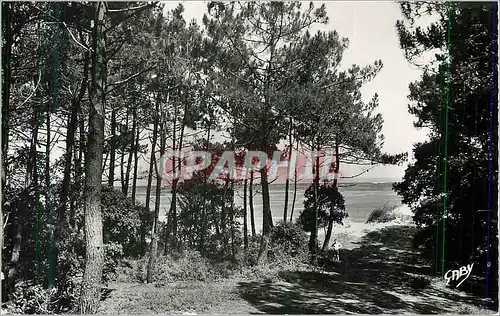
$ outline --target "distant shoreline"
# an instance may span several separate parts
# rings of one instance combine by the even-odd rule
[[[394,180],[396,181],[370,182],[347,182],[339,183],[338,186],[339,188],[348,187],[365,187],[369,186],[374,187],[385,187],[392,186],[392,184],[402,180]],[[273,189],[280,188],[284,188],[286,184],[282,183],[273,183],[268,186]],[[307,188],[312,183],[303,182],[301,183],[297,183],[297,187],[302,189],[303,188]],[[148,185],[137,185],[136,188],[139,189],[146,189]],[[291,190],[293,190],[294,184],[292,181],[289,185]],[[237,187],[241,187],[244,185],[241,183],[236,183],[235,186]],[[117,183],[119,184],[115,184],[115,188],[120,188],[121,184]],[[171,187],[169,186],[162,186],[163,190]],[[156,186],[152,185],[151,188],[156,190]],[[254,186],[260,187],[259,182]]]

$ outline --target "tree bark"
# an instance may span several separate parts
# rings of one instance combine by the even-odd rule
[[[333,187],[336,188],[337,186],[338,178],[338,174],[340,165],[339,146],[338,138],[336,138],[335,149],[335,166],[334,171],[336,175],[335,175],[333,183]],[[322,251],[326,251],[328,249],[331,236],[333,229],[334,220],[333,216],[330,216],[328,224],[328,227],[324,242],[323,244]]]
[[[255,219],[254,212],[254,208],[253,197],[254,199],[253,188],[254,172],[252,169],[250,172],[249,195],[249,205],[251,218],[251,224],[252,236],[254,237],[256,236]]]
[[[312,230],[310,235],[309,246],[312,257],[312,261],[315,262],[318,248],[318,218],[319,198],[318,194],[319,188],[319,168],[320,170],[319,146],[316,147],[317,151],[316,153],[315,168],[314,191],[315,200],[314,213],[314,221]]]
[[[2,165],[3,171],[7,171],[7,158],[9,136],[10,90],[12,77],[11,72],[11,58],[13,37],[11,20],[13,3],[7,2],[2,2],[2,10],[3,38],[5,42],[2,48],[2,71],[2,112],[1,110],[2,118],[2,135],[1,139],[2,145]],[[6,180],[5,173],[2,173],[2,189],[5,189],[6,185]],[[2,206],[4,205],[5,199],[5,194],[2,194]]]
[[[121,145],[120,172],[120,174],[121,190],[124,195],[127,195],[127,189],[125,181],[125,173],[124,169],[125,165],[125,147],[123,143]],[[125,127],[126,125],[128,130],[129,119],[129,117],[128,108],[127,110],[126,118],[126,122]]]
[[[162,158],[164,154],[166,146],[166,140],[164,126],[164,120],[162,116],[160,124],[160,156],[159,163],[155,164],[156,174],[157,175],[156,180],[155,205],[155,212],[153,224],[152,237],[149,260],[148,259],[147,276],[147,283],[151,283],[153,281],[154,269],[155,267],[158,249],[158,234],[159,212],[161,199],[161,190],[163,171],[164,164]],[[163,115],[163,113],[160,114],[157,107],[156,115]],[[168,96],[167,98],[167,104],[168,102]]]
[[[109,168],[108,185],[109,187],[113,187],[115,178],[114,176],[115,172],[116,150],[116,110],[114,106],[112,107],[111,116],[111,123],[110,121],[111,128],[110,149],[110,163]]]
[[[290,116],[289,135],[289,140],[288,165],[286,178],[285,183],[285,193],[284,210],[283,221],[286,222],[287,220],[289,192],[289,176],[291,165],[292,145],[293,147],[292,140],[292,119]]]
[[[258,260],[259,265],[265,264],[267,261],[267,254],[270,240],[270,236],[272,225],[272,221],[270,205],[269,188],[267,173],[267,169],[265,165],[261,170],[261,183],[262,187],[263,207],[263,225],[261,242],[261,246],[259,251]]]
[[[297,187],[298,179],[297,170],[295,166],[294,175],[294,190],[292,202],[292,207],[290,217],[290,222],[294,221],[293,220],[293,216],[295,205],[297,193]],[[298,142],[297,140],[296,150],[298,153]]]
[[[153,125],[153,131],[151,151],[148,176],[146,192],[146,198],[145,207],[149,215],[150,212],[150,204],[152,184],[152,179],[154,170],[155,160],[155,151],[157,142],[158,134],[158,123],[159,125],[158,115],[155,115]],[[155,113],[158,113],[159,109],[160,93],[158,92],[155,103]],[[145,246],[145,237],[146,231],[144,226],[141,233],[141,244]],[[144,247],[142,250],[142,254],[146,253]],[[154,229],[154,224],[153,225],[153,231]]]
[[[132,131],[130,137],[130,150],[127,162],[126,172],[125,179],[125,195],[128,195],[129,186],[130,182],[130,174],[132,162],[133,157],[135,149],[135,137],[137,125],[137,111],[134,107],[132,115],[132,125],[133,123]]]
[[[176,190],[177,180],[175,177],[175,173],[177,169],[177,159],[174,157],[172,157],[172,175],[173,175],[171,187],[171,201],[167,219],[168,219],[167,226],[166,238],[165,243],[165,250],[167,250],[169,242],[173,248],[177,248],[176,241],[177,236],[176,235],[174,226],[177,221],[175,213],[176,213],[176,195],[177,191]],[[172,139],[172,150],[175,151],[177,147],[176,144],[177,141],[176,136],[177,123],[176,125],[178,111],[177,106],[175,106],[173,122]],[[169,101],[166,105],[168,106]]]
[[[15,283],[19,274],[19,265],[23,243],[23,236],[26,232],[22,229],[26,219],[29,214],[29,210],[33,205],[32,189],[37,178],[36,173],[38,133],[38,107],[33,107],[32,126],[32,134],[30,142],[29,159],[28,157],[23,191],[22,193],[23,197],[19,204],[15,209],[13,218],[14,234],[12,242],[13,247],[12,250],[10,262],[10,266],[7,277],[7,283],[8,293],[11,294],[14,290]],[[35,264],[37,264],[35,269],[39,269],[38,262],[39,249],[37,248],[38,244],[37,226],[36,228],[35,235]]]
[[[135,140],[134,153],[134,168],[133,172],[132,189],[131,196],[134,204],[135,204],[136,198],[137,181],[138,175],[138,159],[139,143],[139,139],[140,135],[139,128],[137,128]]]
[[[76,96],[72,103],[72,110],[68,120],[66,140],[66,151],[64,157],[64,162],[65,166],[59,203],[57,213],[57,220],[55,230],[55,271],[57,271],[58,252],[59,252],[61,238],[64,234],[67,223],[66,213],[67,209],[67,204],[69,200],[71,173],[72,159],[74,148],[74,144],[78,121],[78,114],[80,110],[81,100],[82,100],[86,90],[88,75],[88,54],[85,54],[83,74],[82,84],[78,96]]]
[[[182,167],[182,162],[181,158],[173,157],[174,161],[177,160],[177,164],[173,164],[174,173],[178,176],[172,181],[172,198],[171,202],[172,218],[173,240],[175,249],[179,249],[180,243],[177,239],[178,232],[177,211],[177,188]],[[182,151],[183,141],[186,123],[187,111],[187,104],[185,104],[183,117],[181,123],[181,129],[178,142],[179,142],[178,147],[178,151],[180,152]],[[175,149],[175,140],[173,143],[174,151]],[[175,136],[175,130],[174,133]],[[177,170],[177,172],[174,171]]]
[[[248,229],[247,200],[247,192],[248,180],[245,175],[245,177],[243,191],[243,198],[244,218],[244,224],[243,228],[244,238],[244,249],[247,250],[248,248]]]
[[[104,143],[104,118],[106,82],[106,51],[104,25],[106,6],[104,2],[94,2],[95,13],[93,34],[92,73],[92,90],[89,117],[89,127],[87,151],[85,158],[85,181],[84,196],[85,210],[84,214],[85,222],[86,260],[80,299],[80,313],[96,313],[100,302],[102,276],[104,263],[104,256],[101,205],[102,160]]]
[[[204,255],[205,253],[205,246],[204,248],[205,243],[206,227],[207,226],[206,221],[206,214],[207,192],[208,194],[207,185],[207,175],[205,171],[203,174],[203,183],[204,185],[203,189],[205,193],[203,197],[203,203],[201,215],[200,232],[200,245],[201,254]],[[209,123],[207,130],[207,137],[205,147],[205,152],[208,152],[209,148],[210,138],[211,127]]]

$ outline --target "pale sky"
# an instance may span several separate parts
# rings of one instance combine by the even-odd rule
[[[376,92],[379,96],[379,111],[383,116],[384,120],[383,133],[385,137],[384,151],[390,153],[409,152],[411,157],[412,145],[416,142],[426,139],[426,131],[414,128],[413,123],[414,117],[408,113],[408,84],[418,79],[421,71],[408,63],[399,44],[395,26],[396,20],[403,19],[398,5],[392,1],[338,1],[324,2],[314,1],[317,7],[325,2],[329,21],[327,26],[316,26],[311,30],[336,30],[341,37],[348,37],[350,46],[344,55],[343,63],[347,67],[355,63],[361,66],[372,63],[380,58],[385,66],[374,80],[364,86],[362,90],[363,96],[367,101]],[[379,166],[357,179],[378,178],[385,178],[398,179],[404,175],[405,166]],[[194,18],[201,24],[201,20],[206,10],[206,1],[183,1],[183,5],[185,9],[184,16],[187,22]],[[349,175],[357,173],[364,169],[344,167],[342,174]],[[169,10],[175,8],[179,2],[170,1],[165,5]]]

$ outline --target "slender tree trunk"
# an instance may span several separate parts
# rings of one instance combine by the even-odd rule
[[[138,174],[138,161],[139,141],[140,133],[138,128],[137,128],[135,140],[134,153],[134,168],[133,173],[132,188],[132,192],[131,194],[133,202],[135,205],[136,197],[137,182]]]
[[[182,162],[181,158],[175,158],[174,156],[174,160],[177,160],[177,164],[173,165],[173,169],[178,171],[176,173],[177,177],[173,180],[172,187],[172,198],[171,202],[172,218],[173,238],[175,248],[179,249],[180,244],[177,240],[178,231],[177,212],[177,187],[181,173],[182,166]],[[181,128],[180,135],[178,141],[179,143],[178,148],[179,153],[182,151],[183,141],[186,123],[187,111],[187,103],[184,107],[184,112],[183,117],[181,123]],[[175,141],[174,144],[174,151],[175,149]]]
[[[289,176],[291,165],[292,145],[293,147],[292,140],[292,119],[290,116],[289,135],[289,140],[288,165],[286,178],[285,183],[285,195],[284,210],[283,221],[286,222],[287,220],[289,193],[289,185],[290,179],[289,181]]]
[[[111,123],[110,121],[111,128],[110,149],[110,163],[109,167],[108,186],[113,188],[115,177],[114,178],[115,173],[116,149],[116,111],[117,111],[113,105],[111,113]]]
[[[49,223],[51,224],[50,231],[51,238],[55,237],[54,236],[54,228],[55,224],[52,210],[51,181],[50,155],[51,135],[51,116],[52,110],[51,110],[53,102],[55,103],[57,101],[53,100],[47,103],[46,114],[46,141],[45,164],[45,206],[46,204],[45,211],[48,215],[49,219]],[[51,243],[49,250],[49,264],[48,279],[48,287],[51,288],[54,286],[55,280],[55,268],[54,264],[55,260],[54,247]],[[53,90],[57,84],[52,77],[51,84],[51,92],[53,98],[58,92]]]
[[[315,203],[314,208],[314,218],[313,227],[310,235],[309,246],[311,253],[312,257],[312,261],[315,262],[318,248],[318,219],[319,197],[318,193],[319,191],[319,168],[320,170],[319,146],[317,146],[315,169],[314,190]]]
[[[29,213],[29,209],[33,206],[33,200],[31,192],[33,187],[34,182],[37,178],[36,173],[37,150],[38,136],[38,126],[37,122],[38,118],[38,107],[33,107],[32,126],[32,135],[30,145],[29,158],[27,162],[26,172],[23,191],[23,197],[14,210],[13,222],[14,230],[14,236],[12,242],[13,248],[10,261],[10,268],[7,277],[7,285],[9,294],[13,293],[16,280],[19,274],[19,265],[24,234],[23,225]],[[38,264],[38,249],[35,247],[35,263]],[[37,246],[38,236],[35,234],[35,243]],[[38,270],[38,265],[36,267]]]
[[[147,283],[151,283],[153,280],[154,269],[156,264],[156,260],[158,249],[158,238],[159,214],[161,199],[161,189],[163,172],[164,164],[162,158],[165,152],[166,147],[165,126],[164,127],[165,121],[163,116],[160,123],[160,159],[158,164],[155,164],[156,174],[157,174],[156,181],[155,208],[155,213],[153,226],[151,248],[150,255],[148,263],[147,272]],[[164,115],[162,111],[162,113],[156,115]],[[168,102],[168,96],[167,98],[167,104]]]
[[[4,42],[2,48],[2,90],[1,129],[1,157],[0,166],[2,170],[1,177],[1,189],[3,194],[1,196],[1,206],[0,223],[3,229],[4,222],[3,224],[5,201],[5,195],[7,184],[7,158],[9,134],[10,94],[11,96],[10,90],[12,77],[11,72],[11,57],[13,37],[11,18],[12,12],[11,13],[13,3],[7,2],[2,2],[2,24],[3,38]],[[0,240],[0,249],[3,249],[4,241],[4,235],[2,232],[2,237]]]
[[[254,198],[253,190],[254,172],[255,171],[251,170],[250,173],[249,193],[249,205],[251,218],[251,224],[252,236],[255,237],[256,235],[255,221],[254,208],[253,198]]]
[[[235,230],[234,199],[234,188],[235,174],[235,170],[230,170],[231,181],[230,188],[230,223],[231,247],[231,251],[232,257],[234,260],[236,256],[235,239]],[[235,128],[236,126],[236,119],[234,119],[233,124],[233,129],[231,143],[231,149],[234,154],[235,148],[235,136],[234,136],[236,132]],[[233,117],[236,117],[236,114],[233,114]]]
[[[104,27],[104,22],[106,6],[105,2],[98,2],[94,4],[95,10],[95,24],[93,32],[92,85],[91,103],[89,117],[89,127],[87,151],[85,158],[85,191],[84,195],[85,207],[85,225],[86,259],[80,299],[80,313],[95,313],[99,306],[104,258],[103,238],[101,208],[101,188],[102,174],[101,170],[104,142],[104,120],[106,77],[106,52]]]
[[[297,193],[297,189],[298,179],[297,169],[295,166],[294,175],[294,191],[293,196],[291,213],[290,218],[290,222],[293,222],[293,216],[295,205]],[[297,140],[296,151],[297,153],[298,151],[298,142]]]
[[[261,242],[261,246],[259,251],[258,260],[259,265],[266,263],[267,259],[268,246],[270,241],[270,234],[273,224],[270,203],[269,186],[266,163],[260,172],[261,176],[260,180],[261,180],[263,204],[263,226]],[[269,129],[270,123],[268,119],[268,115],[271,109],[270,95],[271,85],[271,80],[273,72],[272,64],[275,51],[275,47],[277,42],[273,32],[271,32],[271,37],[269,41],[270,56],[267,63],[266,78],[264,92],[264,101],[265,111],[262,119],[262,134],[264,135],[261,144],[261,149],[268,153],[268,139],[270,131]]]
[[[135,151],[135,137],[137,126],[137,115],[136,113],[137,111],[134,107],[132,115],[132,121],[133,126],[132,128],[132,132],[130,136],[130,150],[127,163],[125,179],[125,195],[128,195],[128,193],[130,182],[130,174],[133,156]]]
[[[226,202],[227,198],[228,180],[226,179],[224,184],[223,199],[221,210],[220,227],[221,239],[223,243],[223,252],[224,256],[226,255],[227,251],[227,221],[226,219],[227,215],[227,211]]]
[[[208,191],[207,190],[207,174],[203,172],[203,185],[204,183],[203,189],[205,193],[203,197],[203,203],[201,215],[200,231],[200,244],[201,254],[204,255],[205,253],[205,247],[204,249],[205,241],[206,229],[207,225],[206,220],[206,213],[207,195]],[[207,136],[205,148],[205,152],[208,152],[209,149],[210,137],[211,128],[210,123],[207,129]]]
[[[267,169],[265,165],[261,170],[260,175],[261,173],[262,196],[263,198],[263,226],[262,231],[261,246],[259,251],[258,260],[258,264],[261,265],[267,262],[267,254],[270,240],[270,236],[272,225],[272,220],[270,215],[271,211],[270,206],[269,187],[267,173]]]
[[[171,201],[168,219],[167,229],[171,234],[171,240],[170,240],[172,248],[176,249],[178,248],[177,231],[177,208],[176,210],[177,202],[177,188],[178,178],[176,177],[177,165],[178,160],[174,157],[172,157],[172,168],[173,178],[171,188]],[[176,124],[178,112],[177,106],[175,106],[173,125],[172,148],[173,151],[176,151],[177,147],[177,136],[176,134],[177,124]],[[167,250],[168,243],[166,239],[165,244],[165,250]]]
[[[64,158],[65,166],[59,203],[57,213],[58,216],[55,230],[55,269],[57,272],[57,261],[61,238],[64,234],[67,223],[66,214],[69,197],[71,177],[72,156],[73,156],[75,136],[76,134],[78,122],[78,114],[80,110],[80,105],[86,90],[88,67],[88,54],[85,54],[82,84],[78,96],[73,100],[71,113],[68,119],[68,123],[66,139],[66,150]]]
[[[146,198],[145,207],[149,215],[150,212],[150,202],[151,194],[152,180],[154,169],[155,163],[155,152],[158,135],[158,123],[159,125],[158,115],[155,115],[154,122],[151,151],[149,169],[147,185],[146,194]],[[143,227],[141,237],[141,244],[145,246],[145,236],[146,232],[145,227]],[[155,113],[158,113],[159,107],[160,94],[159,91],[156,100],[155,109]],[[153,232],[155,228],[155,222],[153,225]],[[142,254],[146,253],[145,252],[143,247]]]
[[[158,124],[159,124],[157,115],[155,115],[153,130],[152,143],[151,151],[149,168],[146,193],[146,199],[145,206],[149,211],[150,205],[151,191],[153,174],[155,161],[155,150],[157,141],[158,131]],[[157,114],[159,110],[160,94],[159,91],[156,100],[155,111]]]
[[[125,179],[125,148],[124,144],[121,144],[121,150],[120,169],[120,176],[121,186],[121,190],[124,195],[127,195],[127,189]],[[129,119],[129,114],[127,109],[126,119],[126,123],[125,125],[128,129]]]
[[[79,230],[78,222],[77,222],[75,217],[77,208],[81,207],[82,194],[83,176],[83,171],[82,165],[85,161],[86,141],[85,123],[86,117],[82,110],[80,106],[78,116],[79,114],[79,129],[78,152],[75,159],[75,180],[74,201],[75,207],[72,211],[72,215],[70,219],[70,223],[75,230]],[[90,96],[91,91],[89,83],[87,85],[88,91]]]
[[[244,218],[244,225],[243,229],[244,235],[244,249],[248,251],[248,222],[247,203],[247,192],[248,180],[246,176],[245,177],[243,191],[243,198]]]
[[[335,167],[334,169],[335,175],[333,183],[333,187],[336,188],[337,186],[338,179],[338,175],[340,164],[339,148],[339,144],[338,137],[336,137],[335,150]],[[325,251],[328,249],[331,236],[332,235],[334,220],[333,214],[332,213],[329,219],[327,232],[325,236],[325,239],[323,245],[322,250]]]

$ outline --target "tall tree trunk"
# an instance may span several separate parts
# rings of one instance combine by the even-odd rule
[[[108,185],[109,187],[113,187],[115,178],[114,176],[115,172],[116,150],[116,110],[113,104],[111,114],[111,123],[110,121],[111,128],[110,149],[110,158],[109,156],[110,162],[109,168]]]
[[[55,230],[55,261],[54,259],[55,269],[57,272],[57,261],[61,238],[64,234],[67,223],[66,214],[69,197],[71,177],[72,156],[73,156],[75,138],[78,122],[78,114],[80,110],[81,101],[85,93],[88,76],[88,54],[85,54],[82,84],[78,95],[73,100],[71,114],[69,115],[66,139],[66,151],[64,157],[64,162],[65,166],[59,203],[57,211],[57,220]]]
[[[205,193],[203,197],[203,203],[201,215],[200,234],[200,244],[201,254],[204,255],[205,253],[205,246],[204,248],[205,243],[206,227],[207,226],[206,219],[206,214],[207,192],[208,194],[207,187],[207,175],[204,171],[203,175],[204,191]],[[205,147],[205,152],[208,152],[209,149],[210,137],[211,128],[210,123],[207,129],[207,137]]]
[[[265,165],[261,170],[260,175],[261,173],[262,196],[263,200],[263,226],[262,231],[261,246],[259,251],[258,260],[258,264],[261,265],[267,262],[267,254],[270,240],[270,236],[272,225],[272,220],[270,215],[271,211],[270,206],[269,186],[268,182],[267,169]]]
[[[157,142],[158,134],[158,123],[159,125],[158,115],[155,114],[152,141],[149,169],[147,184],[146,194],[146,198],[145,207],[149,215],[150,212],[150,204],[151,194],[152,180],[154,169],[155,163],[155,151]],[[155,113],[158,113],[159,109],[160,93],[158,92],[155,104]],[[146,231],[144,226],[141,233],[141,244],[145,246],[145,237]],[[145,253],[144,249],[143,247],[142,254]],[[153,223],[153,231],[155,225]]]
[[[51,239],[54,235],[54,230],[52,226],[54,223],[52,211],[52,207],[51,186],[50,182],[51,177],[50,158],[51,132],[51,103],[55,101],[47,102],[46,115],[46,135],[45,168],[45,211],[49,218],[49,222],[51,225],[50,229]],[[55,273],[54,268],[54,249],[51,243],[49,250],[49,260],[48,283],[49,288],[53,287],[54,283]],[[53,87],[56,83],[51,81],[51,89],[52,91]],[[58,92],[51,91],[52,98]]]
[[[124,169],[125,165],[125,147],[123,143],[121,145],[120,172],[120,174],[121,190],[124,195],[127,195],[127,189],[125,181],[125,173]],[[129,115],[128,110],[127,108],[126,118],[126,122],[125,127],[126,125],[128,130],[129,119]]]
[[[92,87],[91,102],[89,114],[89,127],[87,151],[85,158],[85,189],[84,193],[85,213],[85,225],[86,259],[80,299],[80,313],[95,313],[99,306],[104,259],[103,238],[101,208],[101,188],[102,174],[101,170],[104,142],[104,117],[106,85],[106,47],[105,43],[104,22],[106,6],[105,2],[96,2],[94,6],[95,12],[93,36],[92,71]]]
[[[334,169],[335,175],[333,183],[333,187],[336,188],[337,186],[338,179],[338,175],[340,164],[339,148],[339,144],[338,137],[336,137],[335,148],[335,165]],[[331,214],[331,215],[328,222],[328,227],[327,231],[323,245],[322,250],[325,251],[328,249],[331,236],[333,228],[334,220],[333,214]]]
[[[222,200],[223,200],[221,208],[220,228],[221,240],[222,240],[223,252],[224,256],[226,255],[227,251],[227,223],[226,219],[227,215],[226,201],[227,197],[228,181],[226,178],[224,185],[224,188]]]
[[[253,190],[254,172],[255,171],[251,170],[250,173],[249,193],[249,205],[251,218],[251,224],[252,236],[255,237],[256,235],[255,221],[254,208],[253,198],[254,198]]]
[[[147,270],[147,283],[151,283],[153,280],[154,269],[156,265],[156,260],[158,249],[158,232],[159,214],[161,199],[161,190],[163,171],[164,165],[163,160],[163,156],[165,152],[166,147],[165,126],[164,127],[165,121],[163,116],[160,123],[160,156],[159,163],[155,164],[156,176],[156,182],[155,205],[155,213],[153,225],[151,248],[150,253]],[[164,116],[163,111],[161,114],[157,111],[157,115],[161,115]],[[167,98],[167,104],[168,102],[168,96]]]
[[[75,177],[74,181],[75,183],[73,195],[74,195],[74,207],[72,210],[72,214],[70,218],[70,224],[75,230],[79,230],[79,224],[76,220],[76,212],[77,208],[81,207],[80,203],[82,195],[83,173],[82,163],[85,161],[86,141],[85,123],[86,117],[82,110],[82,107],[80,107],[78,112],[79,120],[78,151],[75,158]],[[90,85],[86,84],[89,94],[89,96],[91,92]]]
[[[176,157],[172,157],[172,171],[173,177],[171,187],[171,202],[169,212],[167,227],[167,233],[170,234],[170,241],[172,248],[177,249],[178,246],[177,241],[177,208],[176,210],[177,202],[177,185],[178,179],[174,176],[176,176],[177,166],[177,161]],[[178,110],[177,105],[175,107],[173,123],[172,149],[175,152],[177,148],[177,139],[176,135]],[[165,250],[167,250],[168,242],[166,239],[165,244]],[[167,107],[169,102],[167,101]]]
[[[29,210],[33,205],[32,190],[34,182],[37,178],[36,173],[37,150],[38,136],[38,107],[33,107],[32,126],[32,136],[30,142],[29,158],[28,158],[24,183],[23,193],[23,198],[13,210],[14,214],[13,219],[14,234],[12,242],[13,247],[10,262],[10,266],[7,277],[7,286],[9,294],[13,293],[16,280],[19,274],[19,265],[24,234],[23,225],[29,214]],[[37,247],[38,237],[35,231],[35,264],[39,264],[38,263],[38,255],[39,251]],[[36,270],[40,267],[37,265]]]
[[[128,193],[130,182],[130,174],[132,162],[132,160],[135,150],[135,137],[137,126],[137,109],[135,108],[133,109],[132,118],[132,125],[133,123],[132,131],[130,137],[130,150],[128,158],[126,171],[125,180],[125,195],[128,195]]]
[[[137,181],[138,175],[138,161],[139,141],[140,133],[139,128],[137,128],[135,140],[134,151],[134,167],[133,174],[132,187],[132,191],[131,196],[134,204],[135,204],[136,198]]]
[[[235,216],[234,211],[235,207],[234,202],[234,190],[235,174],[235,170],[231,170],[230,173],[231,177],[230,182],[231,180],[230,191],[230,226],[231,232],[230,230],[231,238],[231,248],[232,258],[234,259],[236,258],[235,233]],[[234,154],[235,148],[235,140],[234,135],[236,131],[234,129],[231,144],[231,149]],[[233,123],[233,126],[236,126],[236,119]]]
[[[7,158],[9,134],[10,94],[10,90],[12,77],[11,72],[11,57],[13,37],[12,26],[11,20],[13,3],[7,2],[2,2],[2,24],[3,38],[4,42],[2,48],[2,90],[1,129],[1,159],[0,166],[2,170],[1,177],[1,185],[2,193],[1,198],[2,210],[0,216],[1,226],[3,229],[4,222],[3,224],[5,201],[5,195],[7,183],[7,178],[6,173],[8,169],[7,166]],[[3,249],[4,239],[4,235],[3,233],[0,242],[0,249]]]
[[[172,184],[172,198],[171,203],[173,231],[173,239],[175,243],[174,246],[178,249],[180,245],[177,241],[178,230],[177,213],[177,187],[181,173],[182,166],[182,162],[181,158],[177,158],[177,165],[172,166],[175,171],[177,166],[177,176],[174,180]],[[187,104],[185,104],[183,117],[181,123],[181,129],[179,138],[178,143],[179,143],[178,148],[179,153],[182,151],[184,134],[185,130],[187,114]],[[174,143],[174,151],[175,149],[175,141]]]
[[[297,193],[297,189],[298,179],[297,169],[295,166],[294,173],[294,191],[293,195],[291,212],[290,217],[290,222],[293,222],[293,216],[295,205]],[[299,144],[297,140],[296,147],[296,152],[298,152],[298,146]]]
[[[284,210],[283,221],[286,222],[287,220],[289,192],[289,176],[291,165],[292,145],[293,147],[292,140],[292,119],[290,116],[289,135],[289,144],[288,161],[288,165],[286,178],[285,183],[285,193]]]
[[[261,177],[260,177],[262,189],[263,209],[263,225],[261,242],[261,246],[259,251],[258,260],[259,265],[263,264],[267,262],[267,255],[271,229],[273,225],[270,203],[269,187],[266,163],[264,166],[260,171]],[[267,63],[265,87],[264,90],[264,103],[265,109],[262,122],[262,134],[264,135],[261,144],[261,149],[268,153],[268,139],[270,131],[269,128],[270,124],[268,116],[271,110],[270,94],[273,69],[272,65],[275,51],[276,42],[275,34],[271,31],[271,37],[269,41],[270,56]]]
[[[319,150],[319,146],[316,146],[316,153],[315,168],[314,191],[314,196],[315,200],[314,207],[314,218],[313,227],[310,235],[309,246],[312,257],[312,261],[315,262],[318,248],[318,219],[319,197],[319,181],[320,183],[319,175],[320,163]]]
[[[244,249],[247,250],[248,248],[248,222],[247,203],[247,192],[248,180],[246,176],[245,177],[243,191],[243,199],[244,219],[244,224],[243,228],[244,238]]]
[[[155,161],[155,150],[157,141],[158,133],[158,128],[159,120],[156,114],[153,125],[153,131],[151,151],[149,168],[147,184],[146,193],[146,199],[145,206],[149,211],[150,205],[151,191],[153,174]],[[158,113],[159,109],[160,93],[158,92],[155,103],[155,113]]]

